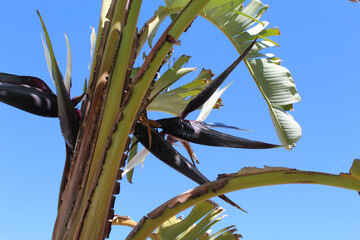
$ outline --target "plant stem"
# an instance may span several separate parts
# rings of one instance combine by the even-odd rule
[[[343,174],[337,175],[315,172],[292,170],[273,170],[275,171],[262,172],[251,174],[239,175],[241,174],[235,174],[228,177],[217,180],[190,190],[168,201],[157,208],[150,213],[140,221],[140,226],[132,231],[126,239],[138,240],[145,239],[159,226],[166,220],[175,215],[198,203],[216,196],[239,190],[257,187],[284,184],[315,184],[324,185],[360,191],[360,178],[347,174]]]

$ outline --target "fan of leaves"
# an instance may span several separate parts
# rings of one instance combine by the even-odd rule
[[[244,0],[213,0],[198,14],[208,20],[220,29],[228,38],[232,43],[238,52],[242,53],[247,46],[249,42],[255,39],[257,35],[262,38],[250,52],[244,61],[250,73],[269,107],[269,111],[275,128],[281,143],[289,150],[292,148],[301,136],[301,129],[299,125],[287,111],[292,110],[293,104],[301,100],[289,70],[284,67],[280,66],[281,60],[273,54],[267,53],[263,53],[265,49],[279,45],[268,38],[280,34],[279,29],[275,28],[267,28],[268,22],[259,20],[269,7],[258,0],[251,0],[248,5],[244,6]],[[145,32],[140,40],[140,46],[148,40],[150,47],[161,23],[169,16],[173,18],[184,8],[189,1],[187,0],[167,0],[165,8],[161,6],[156,12],[154,16],[147,22],[141,32]]]

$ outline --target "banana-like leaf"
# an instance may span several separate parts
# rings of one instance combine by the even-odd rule
[[[296,141],[297,142],[301,135],[301,128],[299,125],[293,118],[289,113],[282,109],[275,107],[271,108],[269,107],[270,114],[277,134],[282,144],[286,147],[284,148],[289,148],[288,143],[292,141],[292,146],[295,146]],[[287,141],[284,140],[287,139]]]
[[[222,219],[223,218],[218,218],[222,213],[225,210],[220,207],[219,207],[212,210],[191,229],[187,232],[182,237],[183,240],[188,240],[197,239],[205,235],[206,231],[207,231],[214,225]]]
[[[267,48],[276,46],[278,44],[268,38],[269,37],[281,34],[277,28],[266,28],[269,24],[268,22],[259,20],[269,7],[258,0],[252,0],[244,7],[244,0],[213,0],[201,11],[200,15],[211,22],[221,30],[229,39],[233,44],[239,53],[244,52],[249,41],[254,40],[257,35],[264,40],[258,41],[246,58],[245,63],[249,71],[256,83],[260,91],[269,107],[271,116],[281,142],[286,148],[290,150],[301,136],[301,128],[289,114],[284,115],[273,108],[279,108],[285,111],[292,110],[292,104],[301,101],[300,97],[297,91],[289,70],[279,65],[280,60],[272,54],[259,52]],[[178,13],[185,7],[189,0],[165,0],[166,6],[160,8],[155,12],[155,16],[148,21],[148,41],[150,46],[158,28],[162,21],[168,16]]]
[[[134,170],[134,168],[138,163],[140,161],[133,161],[130,166],[130,162],[137,159],[135,158],[138,154],[138,149],[137,138],[134,136],[133,136],[131,144],[131,149],[130,149],[126,167],[125,168],[122,174],[122,178],[125,174],[127,175],[127,179],[129,183],[132,183],[132,178]],[[134,166],[131,166],[132,165]]]
[[[190,58],[190,56],[183,55],[178,59],[177,60],[170,69],[169,69],[154,83],[153,88],[150,94],[149,98],[151,99],[158,95],[161,92],[170,86],[182,77],[191,72],[197,69],[195,68],[182,68],[182,66],[188,62]]]
[[[67,144],[72,151],[74,149],[77,135],[79,126],[79,122],[77,118],[75,109],[72,103],[68,92],[65,86],[62,75],[57,64],[57,63],[49,36],[46,28],[42,18],[39,12],[38,13],[39,17],[42,25],[45,37],[47,47],[44,48],[46,56],[49,56],[51,69],[50,75],[53,77],[55,84],[57,95],[58,111],[60,122],[61,130],[65,140]]]
[[[175,216],[171,218],[156,229],[155,234],[158,239],[180,239],[184,240],[207,239],[220,239],[222,233],[229,229],[233,229],[233,226],[228,227],[221,230],[215,234],[210,238],[206,233],[209,229],[219,222],[225,215],[218,217],[225,211],[215,203],[212,201],[208,200],[195,205],[187,217],[183,218],[176,218]],[[234,233],[234,237],[239,234]]]
[[[317,184],[342,188],[351,190],[360,191],[360,159],[355,159],[349,173],[341,173],[337,175],[320,172],[302,171],[293,169],[278,167],[266,167],[262,169],[251,167],[242,168],[237,174],[222,174],[217,181],[212,182],[187,191],[169,200],[155,209],[140,221],[141,223],[129,234],[128,239],[135,239],[150,235],[162,222],[192,206],[218,195],[229,192],[263,186],[267,186],[285,184]],[[224,229],[219,232],[225,235],[217,239],[225,239],[232,231],[228,229]],[[211,190],[213,186],[217,186],[215,191]],[[210,239],[218,235],[215,233]]]
[[[148,111],[160,111],[169,113],[178,116],[184,109],[190,101],[192,99],[206,87],[209,83],[210,79],[213,75],[210,70],[206,70],[202,69],[198,76],[193,81],[189,83],[172,90],[164,92],[160,94],[151,102],[147,108]]]
[[[216,239],[220,240],[225,239],[232,239],[237,240],[243,237],[239,234],[233,233],[238,230],[234,228],[235,226],[233,225],[222,229],[210,236],[209,237],[208,239]]]

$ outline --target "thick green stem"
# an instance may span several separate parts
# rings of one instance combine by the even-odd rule
[[[163,204],[153,211],[139,223],[139,227],[134,229],[127,238],[135,240],[145,239],[159,226],[165,221],[171,217],[181,212],[198,203],[216,196],[239,190],[263,186],[300,183],[305,184],[314,184],[325,185],[353,190],[360,191],[360,178],[345,174],[335,175],[316,172],[301,171],[295,170],[272,170],[274,171],[263,172],[251,174],[237,175],[217,180],[190,190],[174,198]]]
[[[103,0],[100,14],[100,18],[99,22],[98,29],[94,51],[94,56],[92,62],[91,71],[89,81],[89,86],[91,85],[93,81],[98,80],[96,79],[94,80],[98,74],[95,75],[96,67],[97,64],[99,64],[99,62],[97,62],[99,55],[98,57],[98,52],[100,47],[101,41],[102,43],[101,39],[103,36],[104,26],[106,21],[108,21],[108,19],[106,17],[107,14],[111,4],[112,0]]]
[[[210,0],[198,0],[190,2],[188,6],[179,16],[177,21],[173,22],[161,38],[158,44],[149,55],[149,59],[145,63],[140,71],[142,73],[137,76],[134,81],[138,83],[134,85],[129,101],[121,113],[123,117],[118,124],[117,129],[111,138],[111,144],[106,153],[105,161],[102,167],[102,171],[88,209],[81,235],[81,239],[89,239],[97,236],[102,237],[102,228],[98,226],[102,224],[108,213],[108,207],[110,203],[119,166],[132,125],[136,119],[138,110],[153,79],[163,60],[174,44],[167,41],[168,34],[177,40],[191,23],[198,13]],[[104,154],[106,142],[116,120],[120,107],[120,100],[118,95],[122,93],[125,74],[125,71],[120,70],[125,69],[128,65],[130,53],[131,45],[127,43],[133,40],[134,34],[129,30],[127,37],[125,34],[127,26],[136,26],[136,19],[134,15],[140,9],[141,1],[133,1],[125,27],[122,36],[120,48],[118,55],[120,59],[116,59],[116,64],[119,68],[115,67],[111,82],[100,132],[92,164],[92,167],[101,168],[98,163]]]
[[[95,182],[98,184],[93,194],[84,222],[81,234],[81,239],[101,239],[104,235],[104,220],[107,220],[111,200],[121,157],[118,159],[105,159],[105,163],[110,162],[111,166],[110,168],[101,167],[107,140],[113,126],[116,121],[116,117],[119,111],[125,77],[126,69],[130,60],[130,52],[134,37],[136,33],[136,25],[142,2],[142,0],[133,0],[128,14],[127,22],[122,32],[122,36],[111,81],[101,125],[91,165],[88,183],[86,187],[85,197],[91,192]],[[96,175],[101,170],[101,175],[99,179],[95,179]],[[124,150],[126,140],[122,147]],[[124,134],[126,138],[127,139],[128,134]]]

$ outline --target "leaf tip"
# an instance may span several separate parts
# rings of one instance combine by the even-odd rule
[[[357,178],[360,178],[360,159],[355,159],[350,169],[350,175]]]

